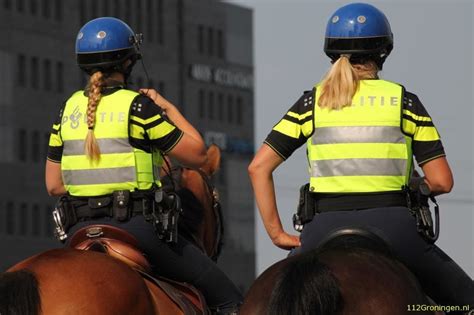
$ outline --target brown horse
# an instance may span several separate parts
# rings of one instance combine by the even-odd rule
[[[164,283],[161,287],[152,284],[151,280],[121,261],[99,252],[73,249],[54,249],[31,257],[15,265],[0,276],[0,315],[17,314],[52,314],[185,314],[184,308],[165,292],[164,288],[171,286],[172,281]],[[208,148],[208,163],[201,170],[182,169],[181,175],[175,180],[179,186],[183,200],[184,217],[183,226],[187,224],[186,218],[191,217],[185,206],[191,203],[186,198],[191,198],[194,208],[200,209],[198,228],[187,233],[209,256],[217,257],[221,245],[222,218],[218,204],[217,195],[210,181],[210,176],[216,172],[220,163],[220,150],[215,145]],[[177,295],[187,295],[194,305],[188,312],[194,314],[205,314],[208,310],[199,304],[198,297],[184,285],[175,284],[184,290]]]
[[[362,230],[351,230],[348,234],[338,232],[319,249],[290,257],[274,264],[258,277],[246,295],[240,314],[245,315],[267,314],[278,315],[295,314],[328,315],[370,314],[389,315],[409,314],[409,307],[415,305],[429,305],[429,301],[415,278],[408,269],[392,256],[389,249],[374,235]],[[434,314],[431,312],[418,312],[415,314]]]

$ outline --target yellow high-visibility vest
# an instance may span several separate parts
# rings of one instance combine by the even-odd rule
[[[407,184],[411,173],[412,163],[411,137],[404,134],[401,128],[403,93],[403,87],[394,83],[382,80],[362,80],[358,90],[353,98],[352,106],[347,106],[340,110],[330,110],[318,106],[321,89],[316,85],[314,116],[314,132],[307,142],[308,160],[310,164],[310,191],[324,193],[348,193],[398,191]]]
[[[96,111],[96,121],[94,129],[94,133],[100,148],[101,156],[98,162],[90,160],[85,154],[84,143],[88,130],[86,113],[88,100],[83,91],[76,92],[66,103],[62,117],[60,133],[64,148],[61,163],[63,181],[66,189],[72,196],[97,196],[110,194],[117,190],[141,190],[150,189],[154,183],[161,187],[159,179],[159,172],[162,162],[161,156],[132,147],[129,142],[129,115],[132,102],[138,93],[123,89],[102,97]]]

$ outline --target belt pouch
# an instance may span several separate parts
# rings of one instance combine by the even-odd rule
[[[130,191],[126,190],[121,190],[119,191],[114,191],[113,194],[113,213],[116,220],[121,222],[129,220],[130,216],[130,209],[129,205],[130,197]]]
[[[112,200],[113,199],[109,196],[106,196],[102,197],[93,197],[89,198],[87,202],[90,209],[90,218],[99,218],[103,217],[110,216],[110,207]]]

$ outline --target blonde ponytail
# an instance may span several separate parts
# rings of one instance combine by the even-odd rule
[[[327,108],[331,110],[339,110],[344,107],[352,105],[352,99],[356,92],[359,86],[359,81],[363,79],[377,78],[378,67],[375,62],[369,61],[367,63],[352,65],[350,62],[350,55],[342,54],[338,60],[333,65],[322,81],[321,86],[322,92],[318,104],[322,108]]]
[[[88,132],[85,141],[85,153],[91,161],[100,161],[100,149],[94,134],[94,130],[96,114],[97,107],[100,101],[101,97],[101,90],[104,82],[103,73],[99,71],[91,75],[88,88],[89,90],[88,102],[87,111],[87,118]]]

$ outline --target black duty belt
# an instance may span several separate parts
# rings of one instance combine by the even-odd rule
[[[406,193],[396,193],[386,193],[368,194],[346,195],[322,195],[314,194],[315,212],[345,211],[352,210],[360,210],[373,208],[390,207],[408,207]]]

